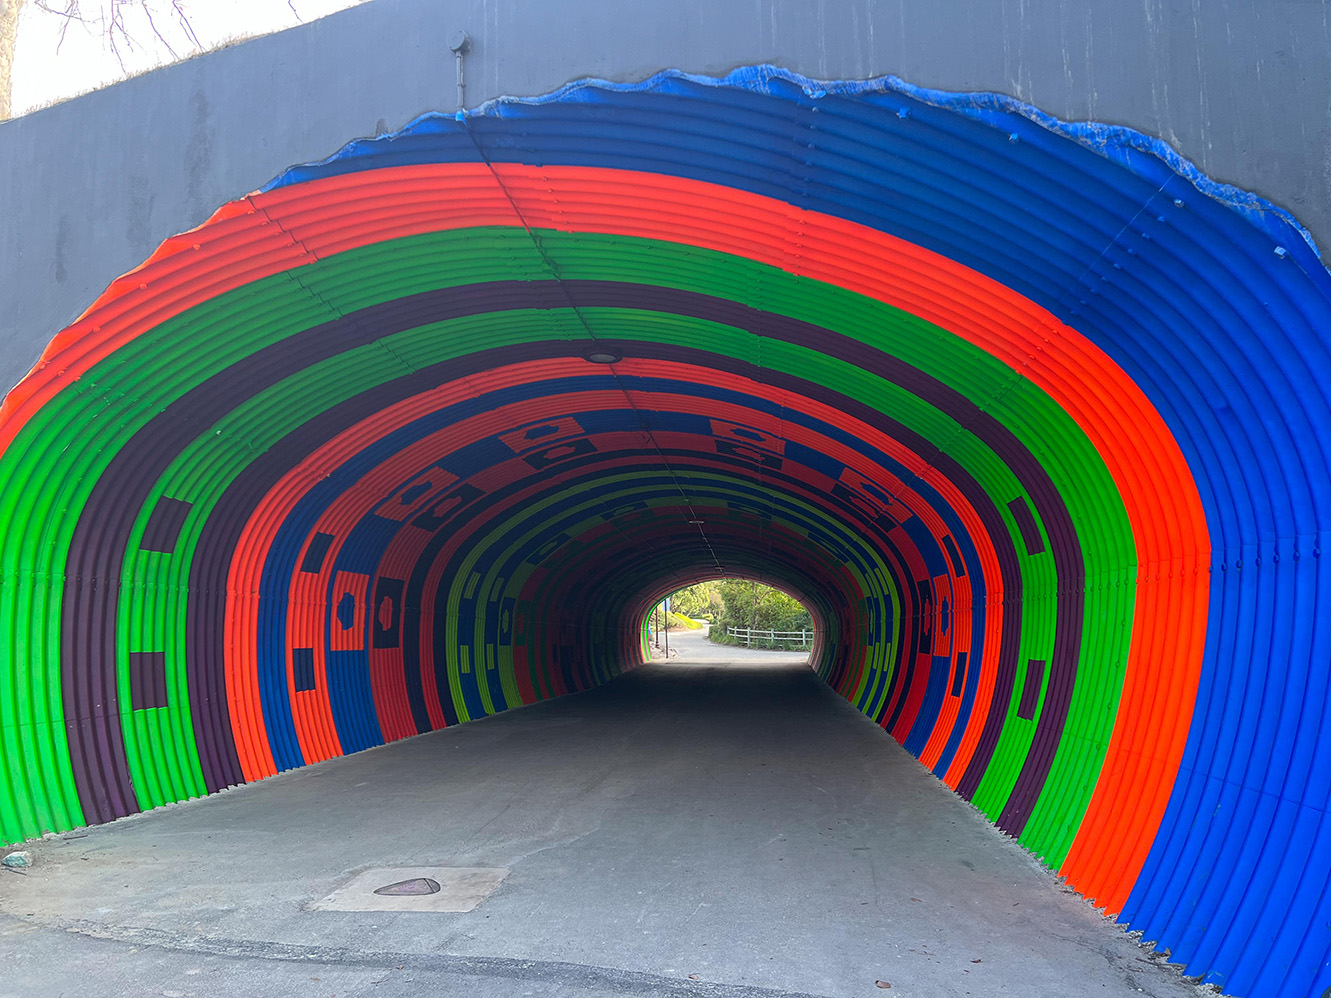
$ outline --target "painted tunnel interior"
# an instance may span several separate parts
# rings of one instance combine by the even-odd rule
[[[1063,124],[1004,97],[927,92],[893,79],[831,85],[756,66],[717,80],[666,73],[637,86],[582,82],[539,100],[505,100],[459,115],[433,115],[288,172],[161,247],[58,336],[0,411],[0,751],[0,841],[92,824],[602,683],[643,661],[645,616],[664,595],[697,580],[742,574],[794,593],[817,618],[816,672],[937,776],[1081,892],[1230,994],[1303,997],[1331,986],[1331,726],[1328,722],[1328,375],[1331,280],[1293,218],[1255,197],[1211,182],[1157,141],[1119,127]]]

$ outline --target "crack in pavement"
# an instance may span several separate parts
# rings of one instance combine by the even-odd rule
[[[47,930],[76,933],[90,938],[186,953],[242,959],[348,967],[380,967],[463,976],[504,979],[556,986],[609,990],[617,994],[640,996],[680,996],[684,998],[825,998],[829,996],[738,984],[674,978],[654,973],[578,963],[485,956],[402,953],[353,950],[339,947],[309,946],[176,934],[157,929],[107,925],[83,920],[49,921],[0,915],[0,921],[16,922]]]

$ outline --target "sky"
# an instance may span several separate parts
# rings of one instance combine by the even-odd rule
[[[20,15],[13,75],[12,112],[17,115],[218,46],[234,39],[274,32],[353,6],[365,0],[263,0],[178,0],[201,46],[196,46],[172,10],[171,0],[133,0],[125,5],[127,27],[135,43],[133,47],[120,46],[123,66],[107,48],[102,22],[85,25],[70,21],[62,43],[59,35],[66,18],[41,10],[37,0],[28,0]],[[116,0],[80,0],[80,8],[90,21],[101,17]],[[145,5],[165,42],[158,40],[144,12]],[[46,6],[63,9],[66,0],[46,0]]]

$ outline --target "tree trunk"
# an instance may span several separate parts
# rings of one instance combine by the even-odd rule
[[[0,121],[7,120],[11,117],[12,72],[19,14],[25,0],[0,0]]]

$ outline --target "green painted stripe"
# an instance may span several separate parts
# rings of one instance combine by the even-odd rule
[[[489,228],[414,237],[350,252],[216,298],[148,332],[94,368],[36,415],[0,460],[5,475],[20,485],[0,496],[0,523],[42,523],[41,538],[26,543],[10,534],[0,552],[0,570],[25,584],[9,587],[0,601],[0,627],[11,627],[26,655],[22,694],[0,699],[0,728],[26,759],[41,760],[44,812],[30,806],[35,794],[7,776],[2,834],[11,839],[44,827],[67,827],[80,821],[64,744],[59,685],[58,613],[36,614],[18,591],[36,592],[47,607],[57,605],[69,534],[97,476],[125,440],[179,395],[244,355],[340,313],[423,290],[474,281],[549,276],[524,232]],[[1088,577],[1125,583],[1090,588],[1078,689],[1051,780],[1022,839],[1055,864],[1063,856],[1094,783],[1113,722],[1131,625],[1133,544],[1124,511],[1103,465],[1080,430],[1048,397],[981,350],[897,310],[846,291],[721,254],[652,241],[541,232],[542,244],[563,277],[638,281],[716,294],[814,322],[887,350],[957,388],[1011,428],[1041,459],[1068,503],[1083,543]],[[836,387],[904,422],[947,450],[981,481],[1017,538],[1005,502],[1022,492],[1002,463],[962,428],[897,388],[801,347],[760,340],[748,332],[666,317],[587,309],[579,316],[551,310],[536,320],[431,325],[349,353],[295,376],[232,413],[184,453],[153,491],[197,501],[176,557],[127,559],[123,581],[143,592],[184,592],[190,552],[206,511],[284,416],[290,426],[364,386],[439,359],[502,343],[583,336],[583,321],[600,334],[698,346]],[[179,626],[162,622],[152,636],[137,632],[132,595],[121,605],[122,656],[133,642],[161,639],[168,657],[173,707],[125,724],[136,786],[145,805],[198,792],[198,766],[189,731]],[[1027,557],[1017,541],[1024,582],[1022,658],[1048,658],[1057,587],[1049,554]],[[975,801],[992,816],[1005,802],[1030,742],[1032,723],[1014,720],[1018,683],[1000,745]]]

